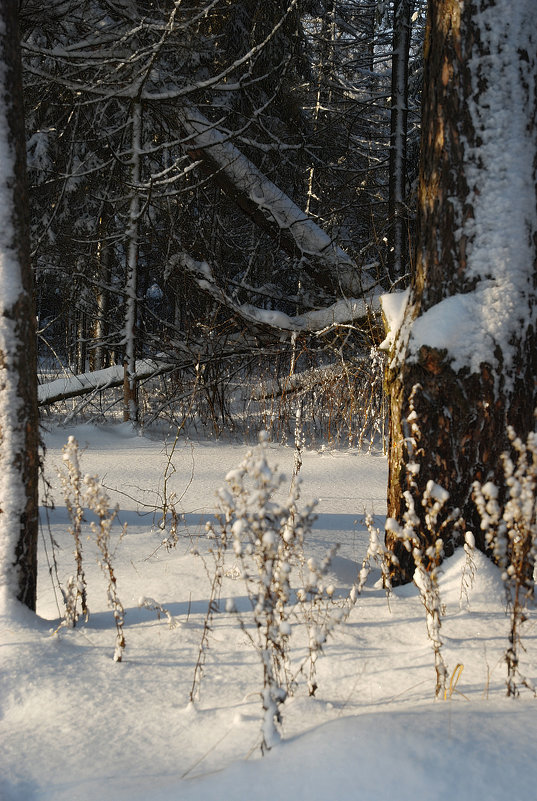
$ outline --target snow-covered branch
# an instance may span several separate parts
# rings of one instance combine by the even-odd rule
[[[188,254],[183,252],[171,259],[168,269],[179,267],[187,270],[195,279],[199,287],[225,306],[250,323],[277,329],[282,335],[300,332],[321,333],[334,326],[352,323],[353,321],[366,317],[371,311],[379,308],[379,296],[373,294],[369,300],[362,298],[344,298],[325,308],[312,310],[292,317],[281,311],[262,309],[248,303],[240,304],[233,300],[216,282],[210,265],[205,261],[197,261]]]
[[[304,258],[322,284],[339,288],[344,295],[360,296],[374,284],[373,279],[361,271],[348,254],[340,248],[324,230],[256,167],[230,140],[230,136],[214,125],[192,104],[185,104],[177,113],[178,121],[187,137],[185,145],[192,156],[204,166],[224,192],[230,196],[251,219],[276,239],[283,250],[293,257]]]

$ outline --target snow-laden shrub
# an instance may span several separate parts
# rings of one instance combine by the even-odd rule
[[[465,604],[469,605],[469,593],[474,583],[476,574],[475,553],[475,539],[474,535],[470,530],[465,533],[464,547],[465,555],[465,563],[462,570],[461,577],[460,608],[463,608],[463,598],[467,599]]]

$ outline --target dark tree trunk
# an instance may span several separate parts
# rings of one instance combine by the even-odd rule
[[[93,349],[90,354],[90,370],[100,370],[106,368],[110,363],[109,347],[106,341],[109,327],[108,317],[110,308],[109,287],[111,279],[110,258],[110,250],[103,227],[100,227],[101,235],[97,252],[97,258],[98,276],[100,283],[96,290],[96,310],[93,328],[93,338],[94,342]]]
[[[537,32],[533,0],[430,0],[426,36],[417,247],[410,294],[399,331],[393,331],[387,382],[391,391],[391,429],[388,516],[401,523],[406,506],[403,492],[412,492],[421,540],[430,545],[434,535],[427,531],[421,498],[430,479],[450,492],[443,519],[459,508],[464,528],[472,530],[481,549],[485,546],[478,516],[471,497],[472,480],[502,482],[500,455],[507,447],[506,426],[511,424],[522,438],[534,427],[533,411],[537,403],[536,274],[537,240]],[[408,581],[413,575],[412,557],[388,529],[387,543],[401,561],[394,580]],[[450,527],[443,533],[446,555],[456,546],[458,533]]]
[[[408,66],[411,32],[411,17],[414,4],[413,0],[395,0],[393,15],[393,48],[392,61],[390,150],[389,171],[389,196],[388,211],[389,225],[388,248],[388,272],[392,282],[403,275],[408,261],[408,217],[405,204],[408,106]]]
[[[123,417],[125,421],[131,421],[136,426],[139,421],[138,392],[136,376],[136,360],[138,344],[138,328],[137,324],[138,306],[138,263],[141,207],[140,194],[142,139],[142,104],[137,100],[133,106],[132,120],[131,197],[129,208],[129,222],[127,232],[127,251],[125,301],[125,318],[124,339],[125,343]]]
[[[35,313],[34,308],[29,253],[28,207],[26,193],[24,121],[19,41],[17,0],[4,0],[0,5],[1,116],[5,119],[0,127],[0,396],[0,588],[8,599],[15,597],[31,609],[35,609],[37,572],[38,446]]]

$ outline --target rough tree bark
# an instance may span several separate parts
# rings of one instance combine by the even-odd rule
[[[25,169],[25,145],[18,21],[18,0],[3,0],[0,4],[0,591],[3,604],[15,598],[35,610],[37,573],[38,445],[35,312],[33,306],[32,284],[30,268]]]
[[[405,509],[404,491],[413,493],[421,538],[429,545],[421,499],[428,480],[433,480],[451,493],[443,518],[459,508],[465,527],[473,531],[479,548],[484,549],[483,532],[470,494],[473,479],[501,481],[499,456],[507,447],[506,425],[511,424],[523,438],[533,428],[537,393],[536,289],[537,285],[537,33],[534,0],[430,0],[426,38],[417,246],[411,289],[399,308],[390,295],[385,306],[390,332],[385,345],[390,347],[388,379],[391,395],[391,429],[388,516],[401,523]],[[412,559],[387,525],[387,544],[401,560],[394,580],[411,580],[413,570]],[[458,534],[448,528],[444,537],[446,555],[454,549]]]
[[[137,100],[133,103],[132,122],[131,197],[129,208],[129,222],[127,232],[127,253],[125,299],[125,318],[124,341],[125,346],[124,367],[123,417],[125,421],[131,421],[135,426],[138,422],[138,405],[136,371],[138,265],[139,233],[139,225],[141,205],[139,191],[141,172],[142,132],[142,104]]]
[[[388,214],[390,226],[388,233],[388,273],[392,282],[403,275],[407,260],[408,217],[405,204],[408,107],[408,67],[411,33],[411,18],[414,5],[413,0],[395,0],[393,14],[393,39],[390,128],[389,191]]]

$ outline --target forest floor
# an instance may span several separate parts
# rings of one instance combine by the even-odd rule
[[[179,440],[174,452],[156,436],[135,436],[128,427],[83,425],[72,429],[54,428],[45,433],[45,475],[50,483],[47,507],[43,506],[37,617],[19,607],[4,609],[0,624],[1,715],[0,794],[2,801],[270,801],[324,801],[328,799],[460,801],[533,798],[537,781],[537,718],[534,695],[522,686],[519,699],[506,698],[506,665],[509,625],[499,571],[478,553],[471,587],[463,550],[445,562],[440,580],[443,651],[448,673],[447,698],[436,699],[434,657],[420,596],[414,585],[396,589],[387,600],[375,568],[353,606],[345,600],[367,553],[368,535],[363,516],[372,512],[379,527],[384,523],[387,464],[383,454],[324,448],[304,451],[300,505],[317,497],[317,520],[305,540],[305,557],[321,562],[329,548],[340,545],[325,581],[334,588],[333,600],[311,611],[321,628],[328,617],[347,610],[346,621],[334,626],[317,664],[316,694],[308,695],[308,613],[298,610],[289,641],[290,671],[296,674],[296,692],[282,704],[281,740],[262,757],[262,654],[255,647],[250,605],[235,553],[226,553],[219,600],[209,630],[201,681],[195,688],[195,704],[190,700],[214,575],[214,543],[204,528],[216,510],[216,492],[230,470],[241,464],[249,446],[217,442]],[[65,470],[61,448],[72,434],[81,446],[81,473],[98,475],[121,512],[112,532],[112,560],[118,596],[125,609],[125,648],[122,662],[114,662],[116,628],[88,519],[83,524],[82,548],[90,616],[72,628],[60,626],[63,609],[59,592],[48,571],[55,551],[58,577],[64,589],[75,571],[74,546],[58,470]],[[175,492],[179,521],[177,545],[167,551],[159,525],[164,494]],[[537,642],[534,616],[522,629],[521,673],[537,684]],[[285,496],[293,466],[293,448],[268,445],[268,462],[287,475],[279,495]],[[173,617],[171,628],[167,616],[138,605],[141,598],[153,599]],[[291,582],[299,587],[301,570],[294,571]]]

